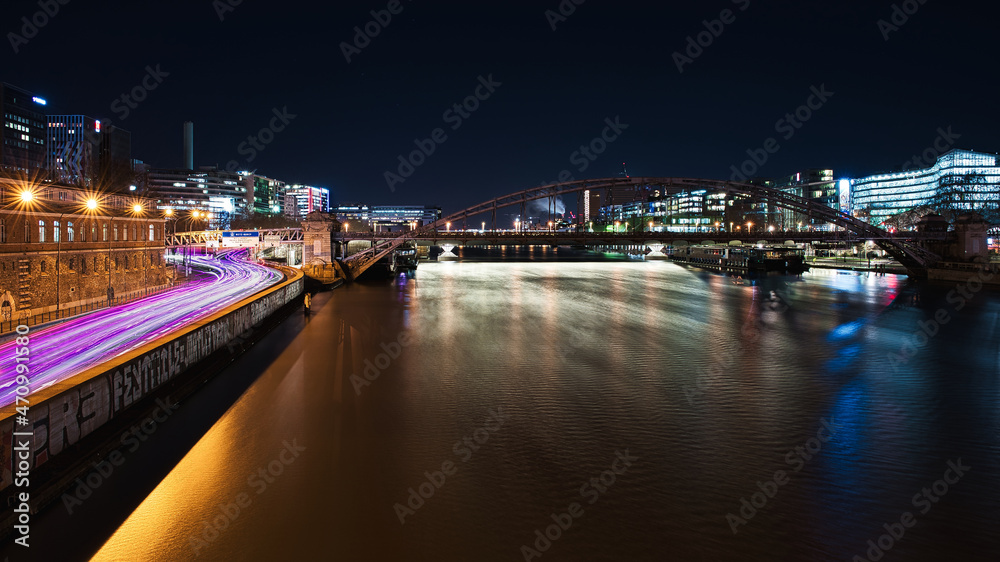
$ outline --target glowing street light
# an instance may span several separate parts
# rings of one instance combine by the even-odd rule
[[[24,190],[20,193],[20,197],[23,203],[31,203],[34,199],[34,193],[29,190]]]
[[[748,231],[749,232],[751,230],[753,223],[748,221],[747,223]]]
[[[768,227],[768,231],[772,233],[773,233],[775,229],[776,228],[772,225]]]
[[[447,232],[449,232],[450,234],[451,223],[449,222],[446,223]]]
[[[134,213],[142,213],[143,209],[142,205],[138,204],[134,204],[136,205],[133,205],[132,209]]]
[[[91,198],[86,201],[86,208],[89,210],[96,210],[98,207],[98,202],[95,198]]]

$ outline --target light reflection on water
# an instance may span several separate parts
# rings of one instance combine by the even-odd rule
[[[850,560],[912,506],[911,496],[943,476],[947,460],[961,458],[973,467],[885,556],[897,560],[994,560],[997,550],[999,449],[997,295],[982,292],[959,312],[946,299],[947,288],[917,286],[897,276],[869,276],[820,270],[798,277],[768,277],[748,283],[663,262],[481,263],[422,263],[415,278],[347,287],[315,299],[315,314],[294,342],[143,503],[101,550],[97,560],[176,560],[193,558],[191,537],[242,491],[250,490],[254,502],[199,552],[199,559],[514,560],[569,503],[582,502],[584,512],[540,560]],[[295,438],[308,448],[261,495],[248,488],[247,477],[277,458],[283,440]],[[734,535],[726,518],[780,469],[789,479]],[[401,525],[394,508],[448,460],[457,471]],[[592,506],[581,495],[581,485],[611,467],[617,450],[639,458]],[[945,306],[954,319],[903,363],[892,359],[925,320]],[[496,407],[510,418],[463,462],[454,445],[475,432]],[[833,438],[795,472],[786,455],[816,435],[824,419],[837,429]],[[368,385],[351,379],[392,351],[402,331],[413,338]]]

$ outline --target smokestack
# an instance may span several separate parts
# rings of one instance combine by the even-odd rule
[[[184,123],[184,138],[183,136],[184,164],[185,168],[192,171],[194,167],[193,134],[193,122],[188,121]]]

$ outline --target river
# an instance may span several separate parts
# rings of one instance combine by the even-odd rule
[[[775,276],[747,281],[658,261],[451,261],[422,262],[415,276],[348,286],[316,296],[310,318],[294,315],[171,416],[178,432],[190,421],[189,444],[165,430],[152,438],[183,452],[156,462],[153,445],[134,465],[162,471],[146,489],[128,492],[128,474],[121,476],[127,508],[94,546],[97,560],[610,560],[876,560],[995,560],[1000,550],[1000,346],[998,293],[923,284],[900,277],[818,270],[799,276]],[[206,415],[207,400],[227,400],[229,407]],[[87,521],[116,511],[93,507]]]

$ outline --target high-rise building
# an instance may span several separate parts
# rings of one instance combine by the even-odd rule
[[[126,130],[113,126],[103,125],[101,121],[84,115],[49,115],[48,119],[47,136],[47,167],[52,181],[96,189],[102,192],[128,192],[134,183],[134,170],[131,154],[131,134]]]
[[[979,212],[992,222],[1000,222],[1000,167],[997,155],[958,149],[954,149],[940,156],[932,167],[879,174],[851,180],[851,208],[855,215],[873,224],[881,224],[891,217],[923,207],[939,212]]]
[[[46,162],[46,130],[47,120],[42,111],[46,104],[45,100],[19,88],[0,82],[0,113],[3,117],[3,141],[0,147],[0,167],[8,174],[34,175],[44,171]]]
[[[101,128],[100,151],[98,162],[98,176],[105,190],[121,192],[133,192],[137,190],[135,161],[132,157],[131,144],[131,133],[114,125],[106,125]]]
[[[47,136],[47,167],[53,181],[85,187],[94,187],[94,180],[96,176],[101,145],[101,124],[99,120],[82,115],[49,115],[48,119]]]
[[[246,196],[246,204],[248,209],[255,213],[274,215],[281,214],[285,203],[285,196],[286,182],[251,173],[244,177],[244,185]]]
[[[292,185],[285,190],[283,214],[287,217],[294,220],[302,220],[308,213],[316,211],[325,213],[329,212],[330,198],[329,189],[298,185]]]

